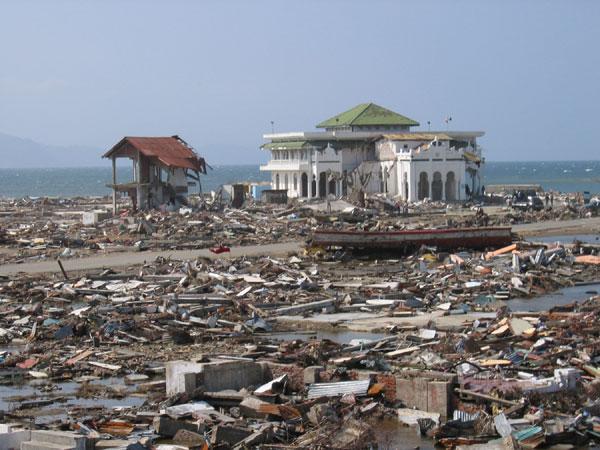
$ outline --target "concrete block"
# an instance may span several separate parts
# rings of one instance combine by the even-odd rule
[[[182,361],[168,362],[166,366],[166,376],[167,394],[172,395],[178,393],[190,393],[195,389],[201,387],[204,391],[213,392],[231,389],[236,390],[261,385],[271,380],[271,374],[267,364],[250,361],[225,360],[199,364]]]
[[[31,434],[29,430],[15,430],[16,426],[11,424],[2,424],[0,427],[0,450],[19,450],[22,443],[30,440]]]
[[[255,397],[248,396],[241,402],[239,406],[241,414],[245,417],[254,418],[266,418],[268,414],[264,412],[260,412],[261,405],[270,405],[270,403],[261,400]]]
[[[76,448],[68,445],[64,445],[44,442],[34,441],[29,441],[21,443],[20,450],[75,450]]]
[[[173,437],[180,429],[184,429],[190,431],[198,433],[203,433],[205,430],[205,424],[197,423],[181,420],[175,420],[169,417],[164,416],[154,417],[153,424],[153,429],[158,435],[166,437]]]
[[[428,404],[427,411],[440,414],[443,420],[447,419],[450,413],[450,402],[451,384],[446,381],[430,381],[427,386],[428,392]]]
[[[413,378],[404,378],[396,377],[396,400],[400,401],[407,407],[414,407],[415,403],[416,403],[413,382]]]
[[[434,380],[423,378],[402,378],[396,375],[396,400],[400,400],[406,407],[439,414],[445,419],[451,414],[451,399],[452,381],[448,380]]]
[[[427,411],[428,401],[428,384],[429,380],[418,378],[413,380],[414,400],[414,404],[410,407],[414,407],[420,410]]]
[[[82,216],[82,221],[83,225],[95,225],[100,222],[108,218],[110,214],[106,211],[102,210],[93,210],[95,211],[84,212]]]
[[[211,438],[211,443],[214,445],[218,444],[227,443],[233,446],[239,442],[245,439],[253,433],[251,430],[244,428],[231,425],[217,425],[213,430]]]
[[[207,443],[203,436],[197,433],[182,429],[177,432],[173,438],[173,443],[183,445],[190,447],[199,448],[203,447]]]
[[[303,374],[304,384],[311,384],[320,382],[320,374],[326,370],[323,366],[310,366],[305,368],[304,369]]]
[[[11,423],[7,424],[0,424],[0,434],[11,433],[18,430],[22,429],[22,425],[17,423]]]
[[[67,432],[40,430],[31,430],[31,441],[40,443],[53,444],[59,446],[69,447],[78,450],[91,450],[94,446],[94,441],[84,436],[78,435],[74,433]]]
[[[196,375],[186,377],[186,374],[190,373],[194,374],[200,372],[201,368],[201,364],[185,361],[172,361],[166,363],[166,391],[167,395],[173,395],[179,393],[190,392],[194,390],[196,386]]]

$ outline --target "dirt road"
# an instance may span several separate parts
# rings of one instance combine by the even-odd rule
[[[175,259],[193,259],[197,257],[215,258],[220,257],[259,256],[265,255],[278,256],[285,256],[290,252],[299,251],[302,247],[303,241],[291,242],[252,246],[233,247],[231,253],[219,255],[212,254],[208,249],[196,250],[135,252],[116,253],[64,260],[63,264],[67,272],[82,271],[106,267],[114,268],[140,264],[154,260],[158,256],[169,256]],[[584,219],[578,219],[563,221],[549,221],[518,225],[513,226],[513,231],[525,237],[530,236],[599,233],[600,229],[600,217]],[[59,268],[55,260],[18,264],[9,264],[0,266],[0,275],[13,275],[20,272],[33,273],[58,272]]]
[[[103,268],[103,267],[112,268],[141,264],[152,261],[159,256],[170,257],[174,259],[193,259],[198,257],[217,258],[222,257],[259,256],[267,255],[276,256],[285,256],[290,252],[300,251],[302,242],[286,242],[263,245],[236,247],[232,248],[230,253],[218,255],[211,253],[208,249],[194,250],[162,251],[134,252],[125,252],[62,260],[65,270],[69,272]],[[9,264],[0,266],[0,275],[12,275],[20,272],[33,273],[58,272],[60,271],[56,260],[43,261],[19,264]]]

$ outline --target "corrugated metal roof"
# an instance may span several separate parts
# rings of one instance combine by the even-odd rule
[[[196,154],[193,150],[184,140],[177,136],[169,137],[125,137],[102,156],[108,158],[114,155],[121,156],[129,155],[128,153],[133,149],[138,151],[146,157],[155,158],[168,167],[185,168],[201,172],[206,174],[206,168],[204,159]]]
[[[370,380],[351,381],[328,383],[317,383],[309,385],[308,394],[308,398],[331,397],[341,396],[347,394],[366,395],[370,384]]]

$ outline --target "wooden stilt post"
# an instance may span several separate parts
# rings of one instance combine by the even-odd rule
[[[113,188],[112,197],[113,215],[117,215],[117,209],[116,186],[117,182],[116,169],[116,158],[114,155],[112,158],[112,180]]]
[[[141,173],[141,157],[139,149],[137,152],[136,171],[136,177],[137,187],[136,191],[137,203],[137,207],[138,211],[143,209],[142,200]]]

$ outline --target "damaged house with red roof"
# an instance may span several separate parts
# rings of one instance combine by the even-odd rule
[[[206,162],[183,139],[176,135],[168,137],[125,137],[102,156],[112,160],[112,183],[107,185],[113,190],[113,210],[116,214],[117,202],[117,197],[119,193],[128,195],[132,201],[134,209],[152,209],[167,205],[185,204],[189,184],[196,184],[201,192],[200,174],[206,174]],[[132,180],[124,183],[118,183],[116,158],[129,158],[133,164],[133,171]]]

